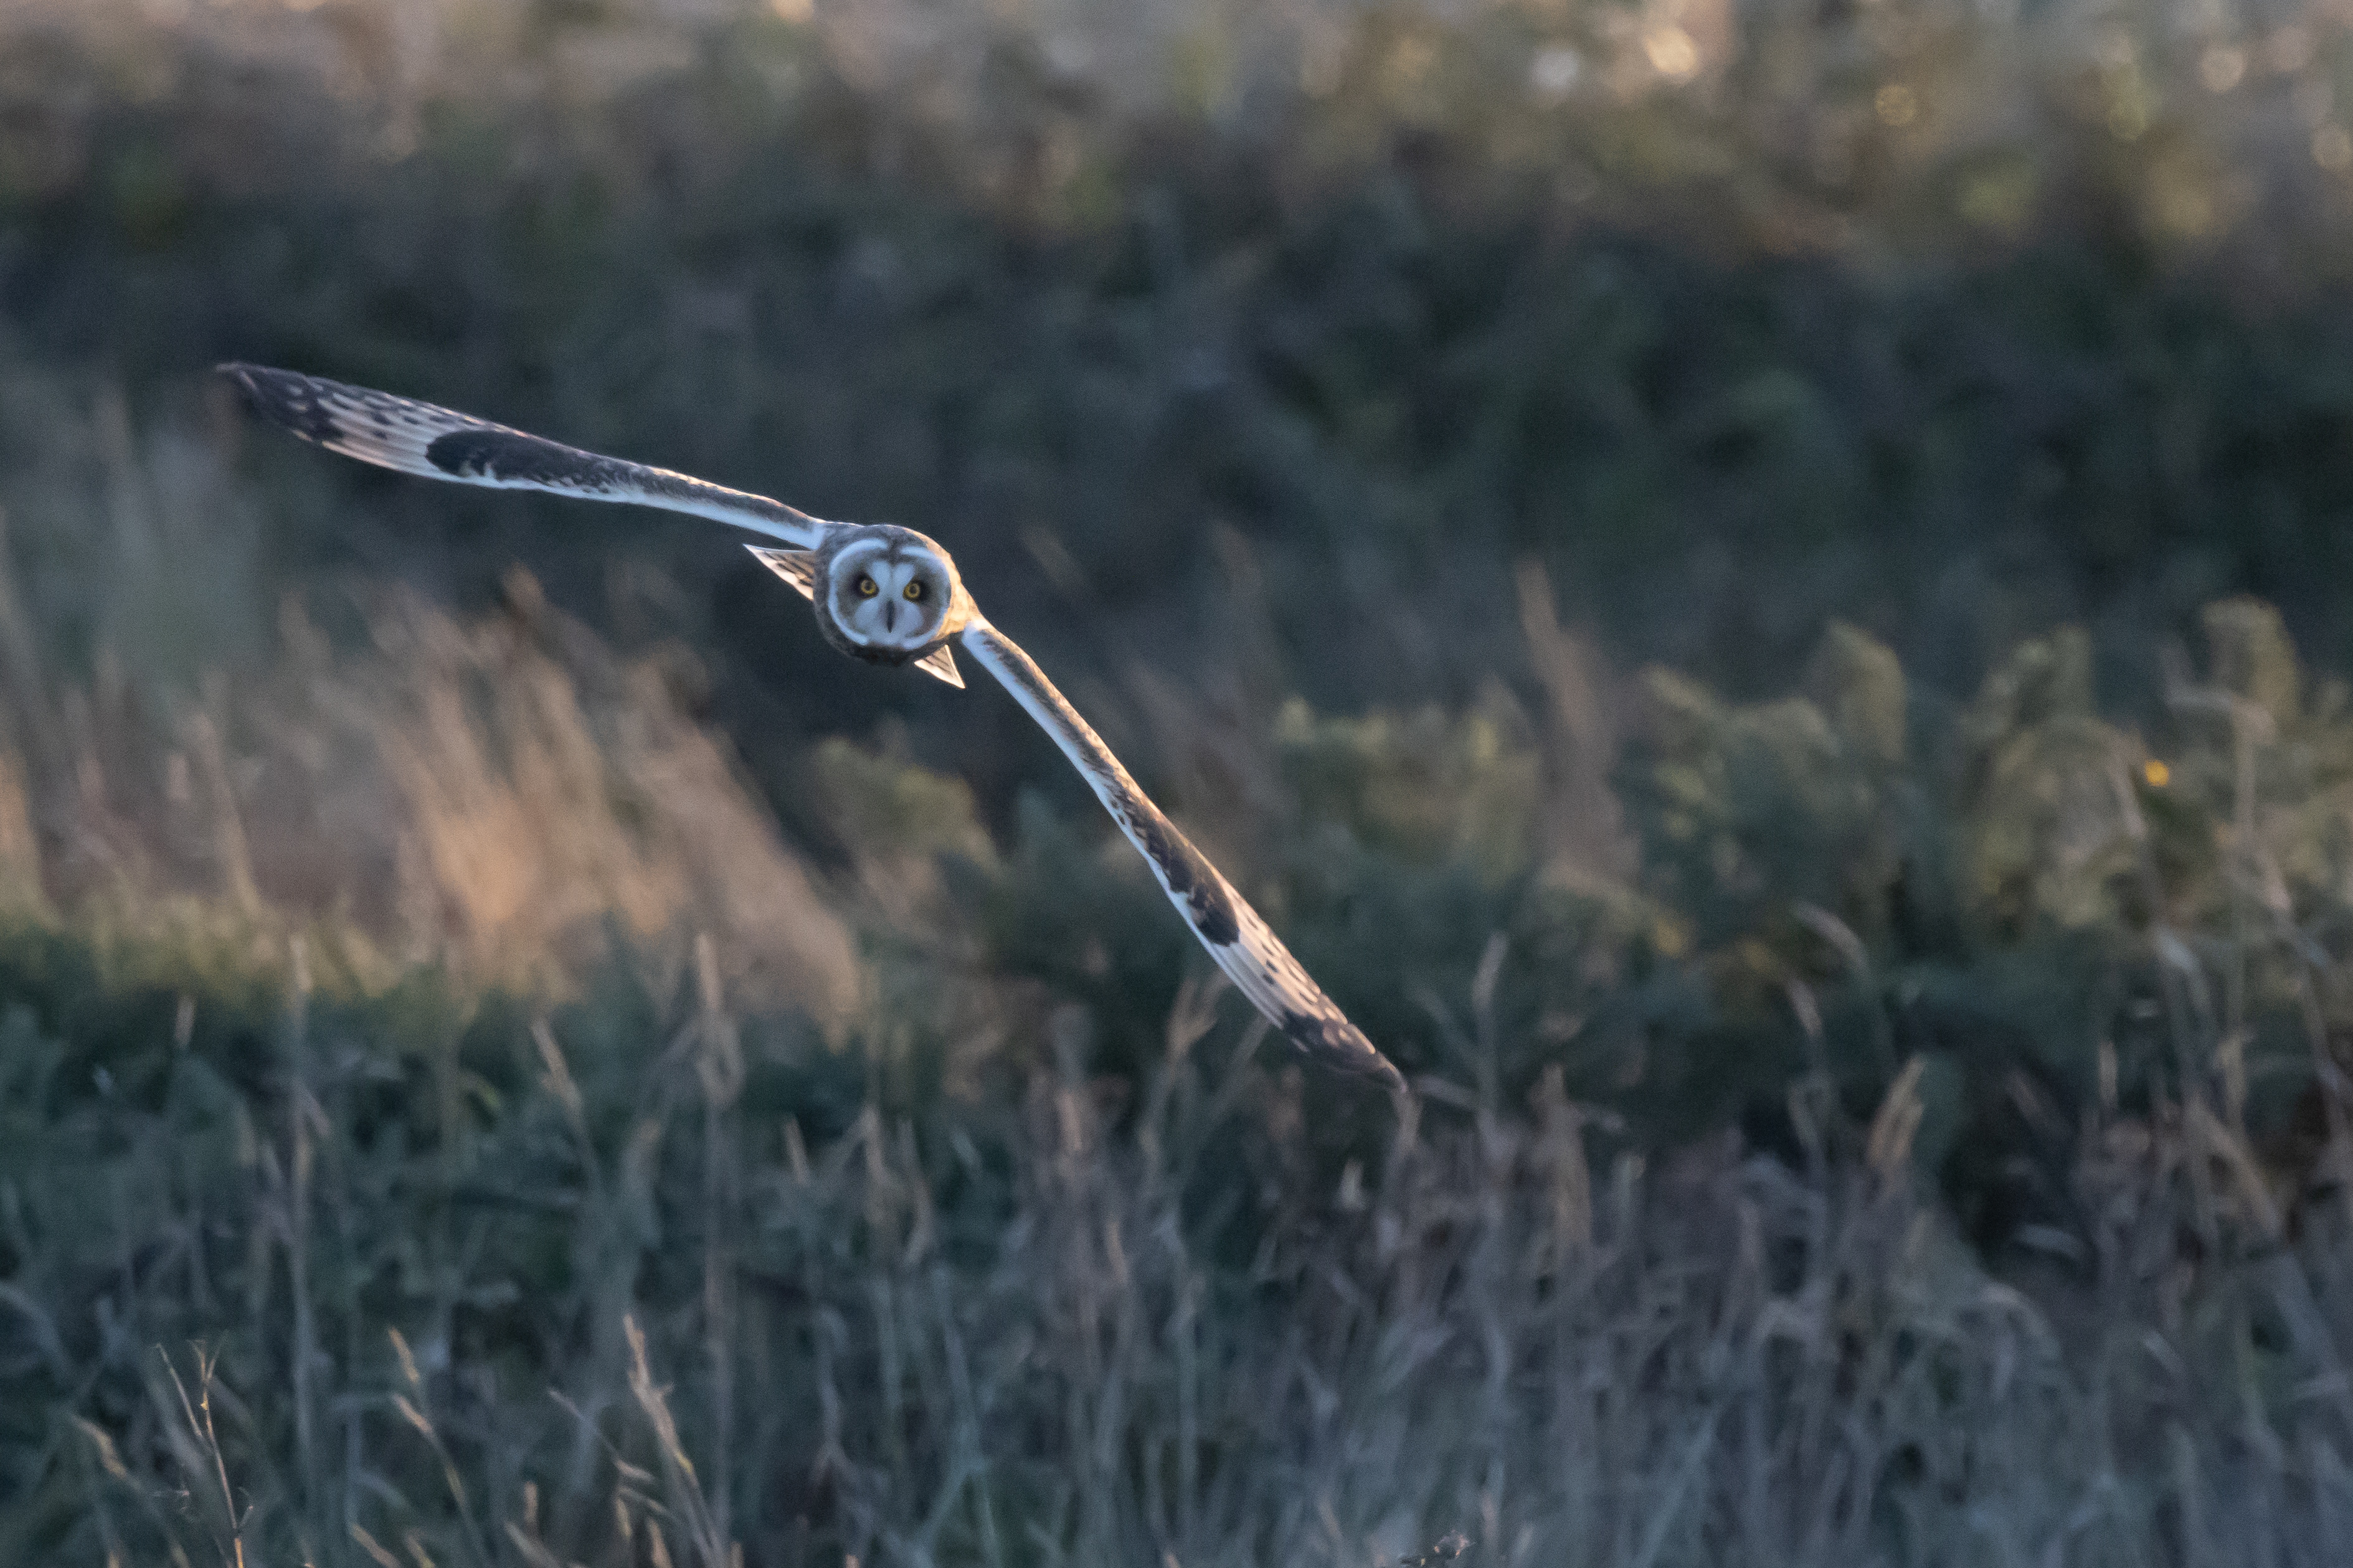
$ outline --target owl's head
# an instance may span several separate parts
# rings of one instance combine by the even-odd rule
[[[922,533],[891,525],[871,525],[848,530],[829,543],[818,560],[818,592],[814,595],[822,629],[846,651],[878,663],[901,664],[922,655],[958,629],[968,605],[953,562],[945,551]]]

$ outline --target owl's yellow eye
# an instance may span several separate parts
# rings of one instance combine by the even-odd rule
[[[871,576],[861,575],[856,585],[858,593],[863,597],[873,597],[879,591],[878,585]]]
[[[910,582],[904,590],[904,597],[911,602],[919,602],[923,596],[924,589],[923,584],[920,578]]]

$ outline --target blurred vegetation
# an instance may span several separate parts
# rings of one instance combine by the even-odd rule
[[[2324,1563],[2353,1521],[2353,623],[2345,582],[2353,144],[2334,99],[2349,45],[2335,11],[1854,5],[916,5],[913,0],[0,0],[0,1561],[634,1563],[1396,1563],[1458,1529],[1492,1563]],[[835,659],[792,598],[708,524],[392,479],[250,429],[202,371],[232,355],[350,377],[856,518],[922,526],[1417,1086],[1406,1105],[1302,1071],[1231,997],[1075,777],[1012,703]]]
[[[0,310],[8,363],[114,380],[138,414],[195,419],[195,372],[226,356],[301,364],[781,493],[826,514],[920,521],[974,563],[978,588],[1057,668],[1209,662],[1234,635],[1219,524],[1248,544],[1265,584],[1271,677],[1325,708],[1472,700],[1486,673],[1515,666],[1508,571],[1532,554],[1615,653],[1666,661],[1753,697],[1793,675],[1832,615],[1869,628],[1936,685],[1967,690],[2018,637],[2083,620],[2124,683],[2208,600],[2236,590],[2268,597],[2332,667],[2353,656],[2338,598],[2348,497],[2336,456],[2352,389],[2342,300],[2353,176],[2334,155],[2344,29],[2330,16],[2040,8],[2031,16],[1910,0],[1736,15],[1709,0],[1615,5],[934,7],[892,0],[795,9],[682,3],[16,0],[0,14]],[[693,526],[394,486],[275,449],[256,458],[284,486],[260,522],[271,576],[360,565],[482,598],[518,555],[575,612],[597,605],[611,549],[712,587],[723,710],[822,735],[910,698],[856,680],[811,691],[755,569]],[[998,814],[1039,758],[962,719],[943,744]],[[11,469],[55,438],[12,419]]]

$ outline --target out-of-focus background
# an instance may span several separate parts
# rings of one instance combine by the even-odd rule
[[[2353,1539],[2353,13],[2337,2],[1830,0],[0,0],[0,1562],[368,1564],[1399,1563],[1434,1547],[1482,1564],[2321,1564]],[[1070,769],[1005,696],[849,664],[723,528],[377,474],[250,423],[207,367],[235,357],[363,382],[852,519],[921,527],[1418,1087],[1410,1105],[1300,1068],[1230,995]]]

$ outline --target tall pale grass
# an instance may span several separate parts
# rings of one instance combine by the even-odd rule
[[[613,936],[649,941],[692,929],[719,933],[742,994],[838,1026],[860,1000],[860,969],[849,933],[801,857],[782,841],[727,746],[687,713],[676,649],[625,659],[548,605],[527,573],[509,574],[503,611],[465,622],[400,589],[291,593],[278,608],[275,637],[262,624],[259,508],[223,467],[224,446],[166,427],[135,437],[115,395],[101,389],[93,407],[20,410],[53,456],[10,488],[57,505],[1,536],[0,722],[12,744],[0,758],[0,895],[16,911],[94,911],[128,935],[206,924],[216,946],[271,967],[290,928],[317,926],[319,959],[354,983],[382,984],[420,962],[443,965],[463,984],[558,994],[614,953]],[[105,583],[85,614],[56,586]],[[318,628],[314,605],[346,628],[340,646]]]
[[[1409,1561],[1604,1565],[2334,1563],[2353,1503],[2353,1277],[2342,1203],[2277,1190],[2208,1088],[2140,1115],[2089,1107],[2071,1184],[2081,1224],[2043,1242],[2047,1264],[1992,1278],[1920,1187],[1916,1064],[1861,1125],[1811,1077],[1789,1086],[1794,1161],[1713,1142],[1650,1165],[1548,1074],[1525,1105],[1496,1100],[1492,990],[1433,1001],[1459,1019],[1462,1073],[1426,1078],[1385,1141],[1332,1177],[1306,1150],[1307,1085],[1189,990],[1170,1020],[1162,1059],[1128,1098],[1064,1065],[1030,1079],[1008,1114],[871,1100],[830,1131],[748,1108],[745,1074],[794,1068],[746,1047],[706,947],[661,1043],[580,1065],[554,1022],[532,1031],[529,1078],[459,1097],[419,1091],[405,1152],[370,1096],[402,1071],[398,1052],[345,1024],[330,1038],[290,999],[280,1116],[184,1061],[155,1104],[84,1095],[46,1117],[22,1046],[0,1093],[12,1131],[0,1163],[20,1260],[0,1323],[0,1371],[56,1402],[55,1481],[0,1508],[0,1546],[62,1561],[565,1563],[1398,1563]]]

